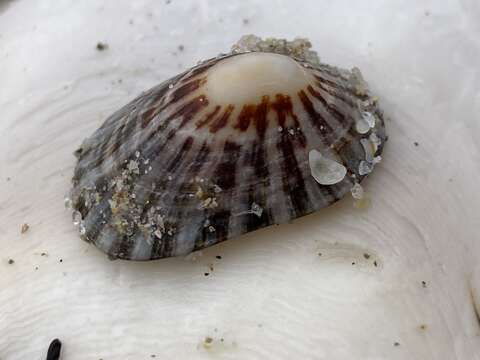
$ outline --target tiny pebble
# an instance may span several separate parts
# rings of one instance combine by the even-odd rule
[[[27,223],[23,223],[25,224],[22,224],[21,228],[21,232],[22,234],[26,233],[29,229],[29,225]]]

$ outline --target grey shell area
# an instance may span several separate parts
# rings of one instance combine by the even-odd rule
[[[355,183],[360,181],[368,174],[360,171],[362,162],[372,163],[372,157],[380,156],[386,138],[382,114],[359,74],[323,65],[313,68],[307,63],[302,63],[318,76],[313,92],[305,89],[309,101],[298,101],[294,108],[300,124],[280,129],[277,122],[270,119],[265,135],[221,136],[199,136],[190,124],[195,114],[186,110],[184,104],[189,103],[188,94],[174,102],[176,88],[187,83],[221,60],[234,54],[209,60],[148,91],[112,115],[76,152],[78,160],[73,179],[72,199],[74,210],[80,212],[82,218],[81,236],[115,259],[148,260],[182,255],[273,224],[281,224],[316,211],[333,203],[344,197]],[[313,149],[337,158],[347,169],[347,176],[335,185],[319,185],[312,176],[308,161],[308,153]],[[373,115],[376,120],[369,131],[361,135],[355,129],[356,124],[366,112]],[[376,143],[373,153],[367,154],[364,143],[375,133]],[[287,125],[293,121],[287,114]]]

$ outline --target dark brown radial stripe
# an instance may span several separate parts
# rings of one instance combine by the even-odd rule
[[[212,153],[208,142],[204,141],[200,149],[196,154],[193,161],[189,161],[182,172],[184,175],[179,190],[173,199],[173,203],[175,204],[174,211],[168,213],[168,218],[183,219],[183,224],[190,222],[190,217],[199,211],[203,211],[205,219],[209,217],[209,209],[205,209],[203,210],[197,209],[198,203],[198,198],[189,196],[192,190],[192,179],[198,176],[204,165],[208,163],[208,159]],[[164,247],[160,251],[164,251],[163,256],[159,256],[158,252],[161,248],[155,248],[152,252],[152,258],[164,257],[165,254],[172,255],[175,249],[175,244],[177,240],[172,238],[171,245],[169,248]],[[210,238],[212,241],[212,235],[209,231],[210,236],[203,236],[203,220],[198,231],[190,234],[195,240],[195,242],[200,242],[205,241]],[[170,166],[177,162],[177,159],[173,159]],[[221,233],[221,228],[217,229]]]
[[[159,112],[164,108],[163,104],[165,101],[165,96],[169,89],[169,84],[176,81],[177,77],[163,83],[149,92],[145,94],[138,98],[140,105],[146,106],[148,109],[141,114],[141,121],[142,128],[148,127],[147,126]],[[146,101],[148,98],[148,102]]]
[[[331,135],[333,131],[332,127],[328,124],[321,114],[316,111],[313,104],[302,89],[298,94],[298,95],[304,108],[308,114],[308,117],[313,126],[317,129],[321,136],[325,137]]]
[[[321,76],[317,73],[313,76],[320,82],[329,85],[329,86],[343,91],[343,92],[351,94],[352,96],[359,97],[363,97],[358,95],[355,91],[348,86],[329,80]]]
[[[251,104],[247,104],[242,107],[242,109],[238,117],[237,123],[233,126],[235,129],[239,129],[241,132],[245,131],[249,128],[250,122],[254,117],[256,106]]]
[[[189,197],[185,190],[170,192],[166,192],[164,183],[158,187],[160,191],[156,191],[150,198],[148,203],[143,211],[143,216],[148,213],[149,209],[158,205],[160,198],[166,203],[164,217],[165,225],[168,229],[169,223],[181,228],[189,218],[189,212],[192,207],[192,203],[196,198]],[[191,136],[186,138],[176,155],[170,158],[164,167],[165,169],[162,178],[164,178],[166,174],[178,172],[181,176],[177,178],[181,180],[180,189],[187,189],[191,188],[191,180],[195,177],[195,173],[192,169],[195,162],[200,161],[205,158],[205,151],[200,150],[200,153],[195,155],[193,162],[186,160],[186,154],[192,152],[192,148],[194,143],[194,138]],[[177,231],[170,235],[167,233],[162,235],[162,241],[154,241],[150,255],[151,258],[156,258],[168,256],[172,256],[174,252],[177,239]],[[161,179],[158,180],[161,184]]]
[[[296,115],[293,110],[293,105],[291,101],[290,97],[282,94],[276,94],[275,100],[272,104],[272,108],[273,108],[277,115],[277,120],[279,125],[283,130],[286,126],[286,121],[287,117],[291,117],[294,123],[296,138],[302,148],[306,146],[306,138],[304,134],[297,116]]]
[[[254,141],[251,148],[251,153],[246,156],[246,160],[243,166],[249,166],[254,169],[248,190],[248,203],[250,207],[254,202],[264,208],[260,217],[255,214],[247,214],[246,226],[248,231],[252,231],[259,228],[264,227],[271,223],[273,217],[270,208],[266,206],[267,194],[267,190],[270,186],[269,171],[268,165],[265,158],[266,154],[264,144],[262,140],[258,141]]]
[[[206,125],[217,115],[221,108],[221,106],[217,105],[213,111],[205,115],[203,119],[197,121],[196,124],[195,123],[197,130],[205,125]]]
[[[282,132],[277,145],[278,150],[284,155],[281,163],[283,190],[284,194],[288,197],[292,205],[292,209],[289,209],[293,218],[302,216],[311,211],[311,207],[309,197],[305,187],[305,183],[302,172],[299,168],[295,154],[295,147],[290,138],[288,133]]]
[[[80,159],[79,157],[79,164],[85,161],[87,165],[83,167],[77,166],[75,170],[73,179],[79,179],[84,173],[100,166],[109,157],[115,155],[120,147],[125,144],[133,132],[133,130],[137,124],[137,116],[134,112],[135,107],[131,113],[126,115],[119,113],[116,115],[125,120],[119,124],[121,125],[115,127],[111,126],[111,134],[108,139],[105,138],[94,153],[88,155],[82,154]],[[105,182],[106,174],[103,175],[95,179],[95,187],[100,188]],[[111,175],[116,174],[123,165],[122,161],[117,161],[116,166],[113,171],[114,171]]]
[[[209,128],[211,133],[215,133],[227,125],[228,121],[229,118],[234,109],[234,105],[228,105],[225,110],[223,114],[212,123]]]
[[[206,164],[209,157],[211,153],[211,150],[209,144],[205,141],[202,145],[202,146],[198,152],[196,157],[193,162],[192,165],[189,170],[191,176],[189,177],[194,178],[196,175],[201,169],[204,164]]]
[[[177,170],[181,164],[181,160],[184,156],[191,148],[193,144],[194,140],[192,136],[188,136],[190,137],[187,137],[180,149],[176,152],[176,155],[175,155],[166,169],[167,172],[175,172],[176,168]]]
[[[82,174],[95,168],[100,166],[107,158],[109,156],[114,154],[122,144],[122,131],[126,124],[124,121],[123,123],[114,130],[109,140],[104,140],[96,151],[86,158],[81,158],[89,161],[88,165],[86,165],[82,172]]]
[[[242,146],[232,141],[228,140],[224,144],[222,156],[218,164],[214,170],[211,179],[213,183],[220,187],[222,191],[219,195],[218,204],[218,208],[213,210],[205,209],[205,218],[209,220],[211,226],[215,228],[217,242],[225,240],[228,236],[231,213],[230,208],[236,182],[237,165],[241,155]],[[198,238],[195,244],[195,249],[200,248],[207,238],[203,237],[202,239]]]
[[[293,114],[293,106],[291,102],[290,97],[281,94],[277,94],[275,98],[275,100],[272,104],[272,107],[277,114],[277,118],[278,124],[280,127],[284,128],[286,124],[287,115],[292,114]]]
[[[208,143],[204,142],[195,157],[193,161],[191,161],[185,171],[186,176],[184,177],[178,191],[172,201],[177,206],[167,208],[177,208],[175,213],[170,212],[165,214],[167,218],[188,219],[187,209],[192,209],[191,202],[197,200],[192,200],[192,198],[188,196],[189,190],[192,187],[191,180],[197,176],[200,170],[207,160],[211,153]],[[159,258],[173,255],[175,241],[170,237],[168,242],[162,237],[162,241],[155,241],[152,247],[150,258]],[[144,207],[142,217],[146,216],[150,210],[150,208],[157,206],[160,196],[158,191],[150,193],[149,201]],[[175,171],[176,164],[182,161],[178,157],[172,159],[166,167],[167,169]],[[182,150],[191,149],[192,144],[188,143],[184,143]],[[158,189],[165,189],[164,185],[159,185]]]
[[[141,127],[144,128],[148,126],[148,125],[158,113],[159,108],[156,106],[154,105],[141,114]]]
[[[263,96],[260,104],[256,106],[255,117],[255,125],[258,136],[262,139],[264,138],[266,130],[268,125],[268,121],[267,114],[269,110],[269,97],[267,96]]]
[[[330,88],[325,87],[320,81],[317,81],[316,84],[319,88],[335,98],[340,100],[344,103],[351,107],[353,109],[357,108],[357,106],[353,100],[352,101],[352,97],[348,97],[344,95],[340,92],[335,91]]]
[[[352,124],[353,120],[346,118],[335,106],[335,105],[327,103],[327,102],[320,93],[315,90],[310,84],[307,89],[315,98],[321,102],[324,107],[340,124],[346,128],[347,128]]]
[[[240,157],[240,153],[242,146],[232,141],[227,140],[224,145],[222,157],[219,163],[213,173],[213,180],[220,188],[224,190],[222,193],[230,191],[235,185],[235,181],[237,168],[237,163]]]
[[[184,104],[177,110],[172,114],[165,118],[165,120],[159,124],[159,129],[163,128],[171,121],[177,119],[177,120],[182,119],[179,128],[181,128],[187,124],[201,109],[208,106],[208,101],[204,95],[201,95],[194,98],[188,102]],[[158,129],[155,131],[158,132]]]
[[[206,81],[205,79],[201,78],[199,79],[195,79],[173,90],[170,98],[169,99],[169,104],[173,104],[177,102],[179,100],[192,93],[201,87]]]

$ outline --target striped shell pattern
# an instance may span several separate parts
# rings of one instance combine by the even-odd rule
[[[182,255],[273,224],[280,224],[316,211],[341,199],[370,172],[379,159],[386,139],[383,116],[357,69],[349,71],[322,64],[314,64],[288,55],[268,52],[243,52],[224,55],[206,61],[144,93],[109,117],[101,127],[85,140],[76,153],[78,163],[75,169],[71,196],[75,222],[79,225],[81,237],[114,258],[134,260],[147,260]]]

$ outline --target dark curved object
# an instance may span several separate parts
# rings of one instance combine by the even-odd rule
[[[59,339],[54,339],[50,344],[49,348],[48,348],[46,360],[56,360],[60,359],[61,347],[62,345]]]

